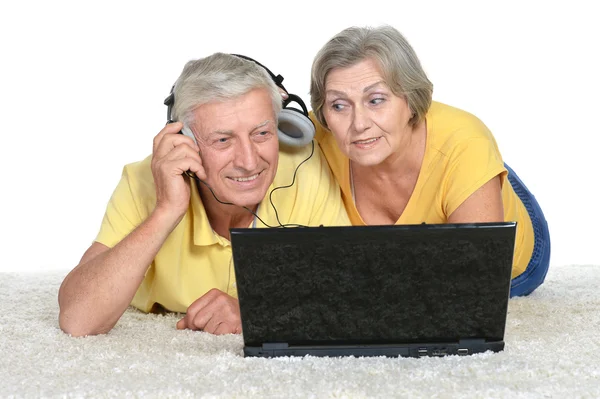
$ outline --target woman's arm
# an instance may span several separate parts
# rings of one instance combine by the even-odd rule
[[[469,196],[448,218],[448,223],[464,223],[487,222],[500,222],[504,221],[504,214],[500,180],[500,176],[495,176]]]

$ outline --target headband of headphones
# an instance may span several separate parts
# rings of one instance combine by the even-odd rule
[[[266,67],[255,60],[246,56],[235,54],[232,55],[255,63],[263,68],[269,75],[277,86],[288,94],[288,98],[282,101],[283,107],[278,116],[278,137],[281,142],[290,146],[300,147],[307,145],[313,140],[315,133],[315,128],[313,123],[308,116],[308,110],[302,99],[296,95],[288,93],[282,83],[284,79],[281,75],[275,75]],[[167,105],[167,117],[168,123],[173,122],[171,118],[172,108],[175,102],[174,93],[175,85],[173,85],[169,96],[164,100],[164,104]],[[195,136],[186,128],[181,131],[195,140]],[[301,110],[287,106],[293,102],[301,106]]]

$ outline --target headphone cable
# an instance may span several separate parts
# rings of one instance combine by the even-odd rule
[[[280,221],[279,217],[278,212],[273,202],[272,196],[273,194],[276,190],[288,188],[293,186],[295,182],[297,172],[300,166],[306,162],[313,156],[314,152],[314,145],[315,147],[314,140],[312,141],[311,142],[312,146],[310,155],[299,164],[296,168],[294,172],[292,181],[289,185],[277,187],[272,190],[271,191],[269,195],[269,200],[271,205],[274,210],[277,221],[280,225],[281,226],[283,226]],[[300,226],[298,225],[292,225],[295,226]],[[301,227],[305,227],[307,226],[303,226]]]
[[[294,172],[292,181],[289,185],[277,187],[270,191],[269,198],[270,203],[274,210],[277,221],[279,224],[279,226],[272,226],[268,224],[259,217],[256,213],[246,206],[234,204],[230,202],[226,202],[219,199],[210,185],[204,181],[198,178],[195,174],[191,173],[185,173],[190,177],[194,178],[198,182],[204,184],[209,190],[217,202],[226,205],[239,206],[251,213],[255,217],[264,225],[269,228],[277,228],[300,227],[308,227],[308,226],[297,224],[282,224],[279,218],[278,212],[273,202],[272,197],[273,192],[280,189],[288,188],[294,185],[296,178],[297,173],[300,166],[309,160],[313,156],[314,152],[314,141],[311,141],[312,147],[310,155],[299,164],[296,168]]]

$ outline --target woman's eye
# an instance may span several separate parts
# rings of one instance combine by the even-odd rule
[[[374,105],[377,105],[385,101],[385,99],[383,98],[375,98],[370,100],[370,103]]]
[[[345,107],[341,104],[333,104],[332,107],[335,111],[340,111]]]

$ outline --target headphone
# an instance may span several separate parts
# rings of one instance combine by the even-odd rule
[[[310,155],[297,166],[290,184],[272,189],[269,195],[269,201],[274,210],[277,221],[280,226],[271,226],[263,221],[255,212],[245,206],[241,206],[252,214],[267,227],[271,228],[280,227],[307,227],[307,226],[296,224],[282,224],[272,198],[273,192],[293,186],[295,182],[298,169],[313,156],[315,144],[313,140],[315,133],[315,126],[308,116],[308,111],[304,103],[300,97],[293,94],[289,94],[282,84],[284,78],[280,75],[275,76],[268,68],[256,61],[243,55],[231,54],[231,55],[251,61],[265,69],[278,87],[288,93],[288,98],[281,103],[283,107],[278,116],[278,135],[279,141],[293,147],[303,147],[310,143],[312,147]],[[175,100],[174,95],[175,83],[171,89],[169,96],[164,100],[164,104],[167,105],[167,124],[174,122],[171,117],[172,108]],[[227,205],[235,205],[232,203],[223,201],[218,198],[212,188],[204,181],[199,179],[195,174],[188,170],[186,175],[205,185],[219,203]],[[189,137],[197,144],[195,137],[189,128],[185,124],[180,133]],[[291,102],[295,102],[301,106],[302,110],[295,109],[287,106]]]
[[[278,116],[278,137],[280,142],[293,147],[302,147],[307,145],[312,142],[315,134],[315,127],[308,115],[308,110],[302,99],[297,95],[288,93],[281,81],[285,79],[280,75],[275,76],[269,69],[255,60],[246,56],[235,54],[231,55],[253,62],[266,70],[269,75],[277,86],[288,94],[288,98],[282,101],[283,107]],[[167,113],[167,124],[174,122],[171,118],[171,114],[175,99],[174,94],[175,85],[173,85],[170,92],[169,96],[164,100],[164,104],[168,106]],[[181,133],[191,138],[196,142],[194,135],[188,127],[184,126]],[[301,109],[293,108],[288,106],[292,101],[300,105]]]

